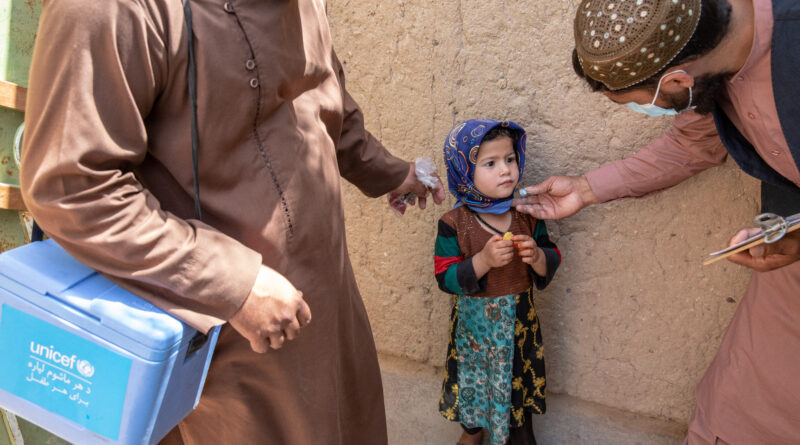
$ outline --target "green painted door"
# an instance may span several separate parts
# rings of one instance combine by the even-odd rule
[[[19,191],[19,176],[15,154],[15,140],[22,139],[17,137],[24,118],[22,110],[24,102],[13,100],[23,98],[27,84],[34,39],[41,8],[41,0],[0,0],[0,251],[4,251],[24,243],[27,239],[25,227],[23,223],[24,213],[20,212]]]
[[[42,0],[0,0],[0,252],[16,247],[28,241],[31,221],[29,216],[23,211],[18,192],[19,184],[19,177],[14,147],[24,118],[24,95],[28,80],[28,73]],[[0,408],[0,445],[66,445],[66,442],[31,423]]]

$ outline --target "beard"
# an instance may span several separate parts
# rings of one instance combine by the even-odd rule
[[[725,83],[732,73],[717,73],[715,74],[703,75],[695,79],[695,85],[692,90],[692,101],[691,105],[695,107],[694,111],[702,115],[706,115],[712,112],[715,106],[717,96],[725,87]],[[667,99],[672,108],[678,110],[682,110],[689,106],[689,95],[688,91],[671,95]]]

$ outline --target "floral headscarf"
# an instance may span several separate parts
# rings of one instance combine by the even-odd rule
[[[445,142],[444,149],[444,159],[447,171],[448,186],[451,193],[459,202],[454,206],[466,205],[475,212],[499,214],[510,210],[512,196],[500,199],[492,198],[485,196],[476,189],[473,183],[479,147],[485,135],[493,128],[500,126],[510,129],[514,135],[513,146],[518,158],[519,174],[521,179],[524,168],[526,132],[522,127],[511,121],[500,122],[488,119],[470,119],[455,126],[450,132]]]

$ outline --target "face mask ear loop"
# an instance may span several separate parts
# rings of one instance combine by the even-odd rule
[[[686,75],[686,71],[682,70],[677,70],[670,72],[663,75],[659,80],[655,94],[651,104],[654,105],[660,91],[660,88],[665,77],[671,74],[678,73],[685,73]],[[691,86],[690,88],[690,106],[691,104]]]
[[[661,77],[658,83],[656,91],[654,95],[654,97],[650,104],[653,105],[655,105],[655,101],[657,100],[658,94],[659,94],[661,85],[664,78],[668,74],[665,74],[665,75]]]

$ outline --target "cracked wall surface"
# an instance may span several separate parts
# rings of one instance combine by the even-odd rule
[[[565,259],[551,286],[535,298],[543,329],[549,391],[635,413],[686,423],[694,404],[694,387],[709,364],[747,283],[748,271],[725,261],[702,267],[706,253],[719,249],[759,211],[758,184],[729,163],[702,173],[669,190],[644,198],[623,200],[590,208],[568,219],[547,224]],[[576,1],[418,1],[336,0],[327,4],[335,45],[346,72],[348,89],[364,110],[368,129],[396,155],[409,160],[430,155],[444,174],[441,150],[447,132],[459,121],[474,117],[514,120],[528,130],[528,158],[523,182],[530,185],[553,174],[579,174],[632,153],[667,129],[671,120],[643,117],[592,92],[573,74],[570,57],[573,45],[572,24]],[[421,211],[416,208],[399,218],[380,200],[367,199],[350,184],[344,184],[348,242],[352,260],[380,353],[438,368],[444,364],[451,299],[437,288],[433,273],[433,245],[438,217],[453,206],[450,196],[443,206]],[[437,404],[434,395],[422,404]]]

